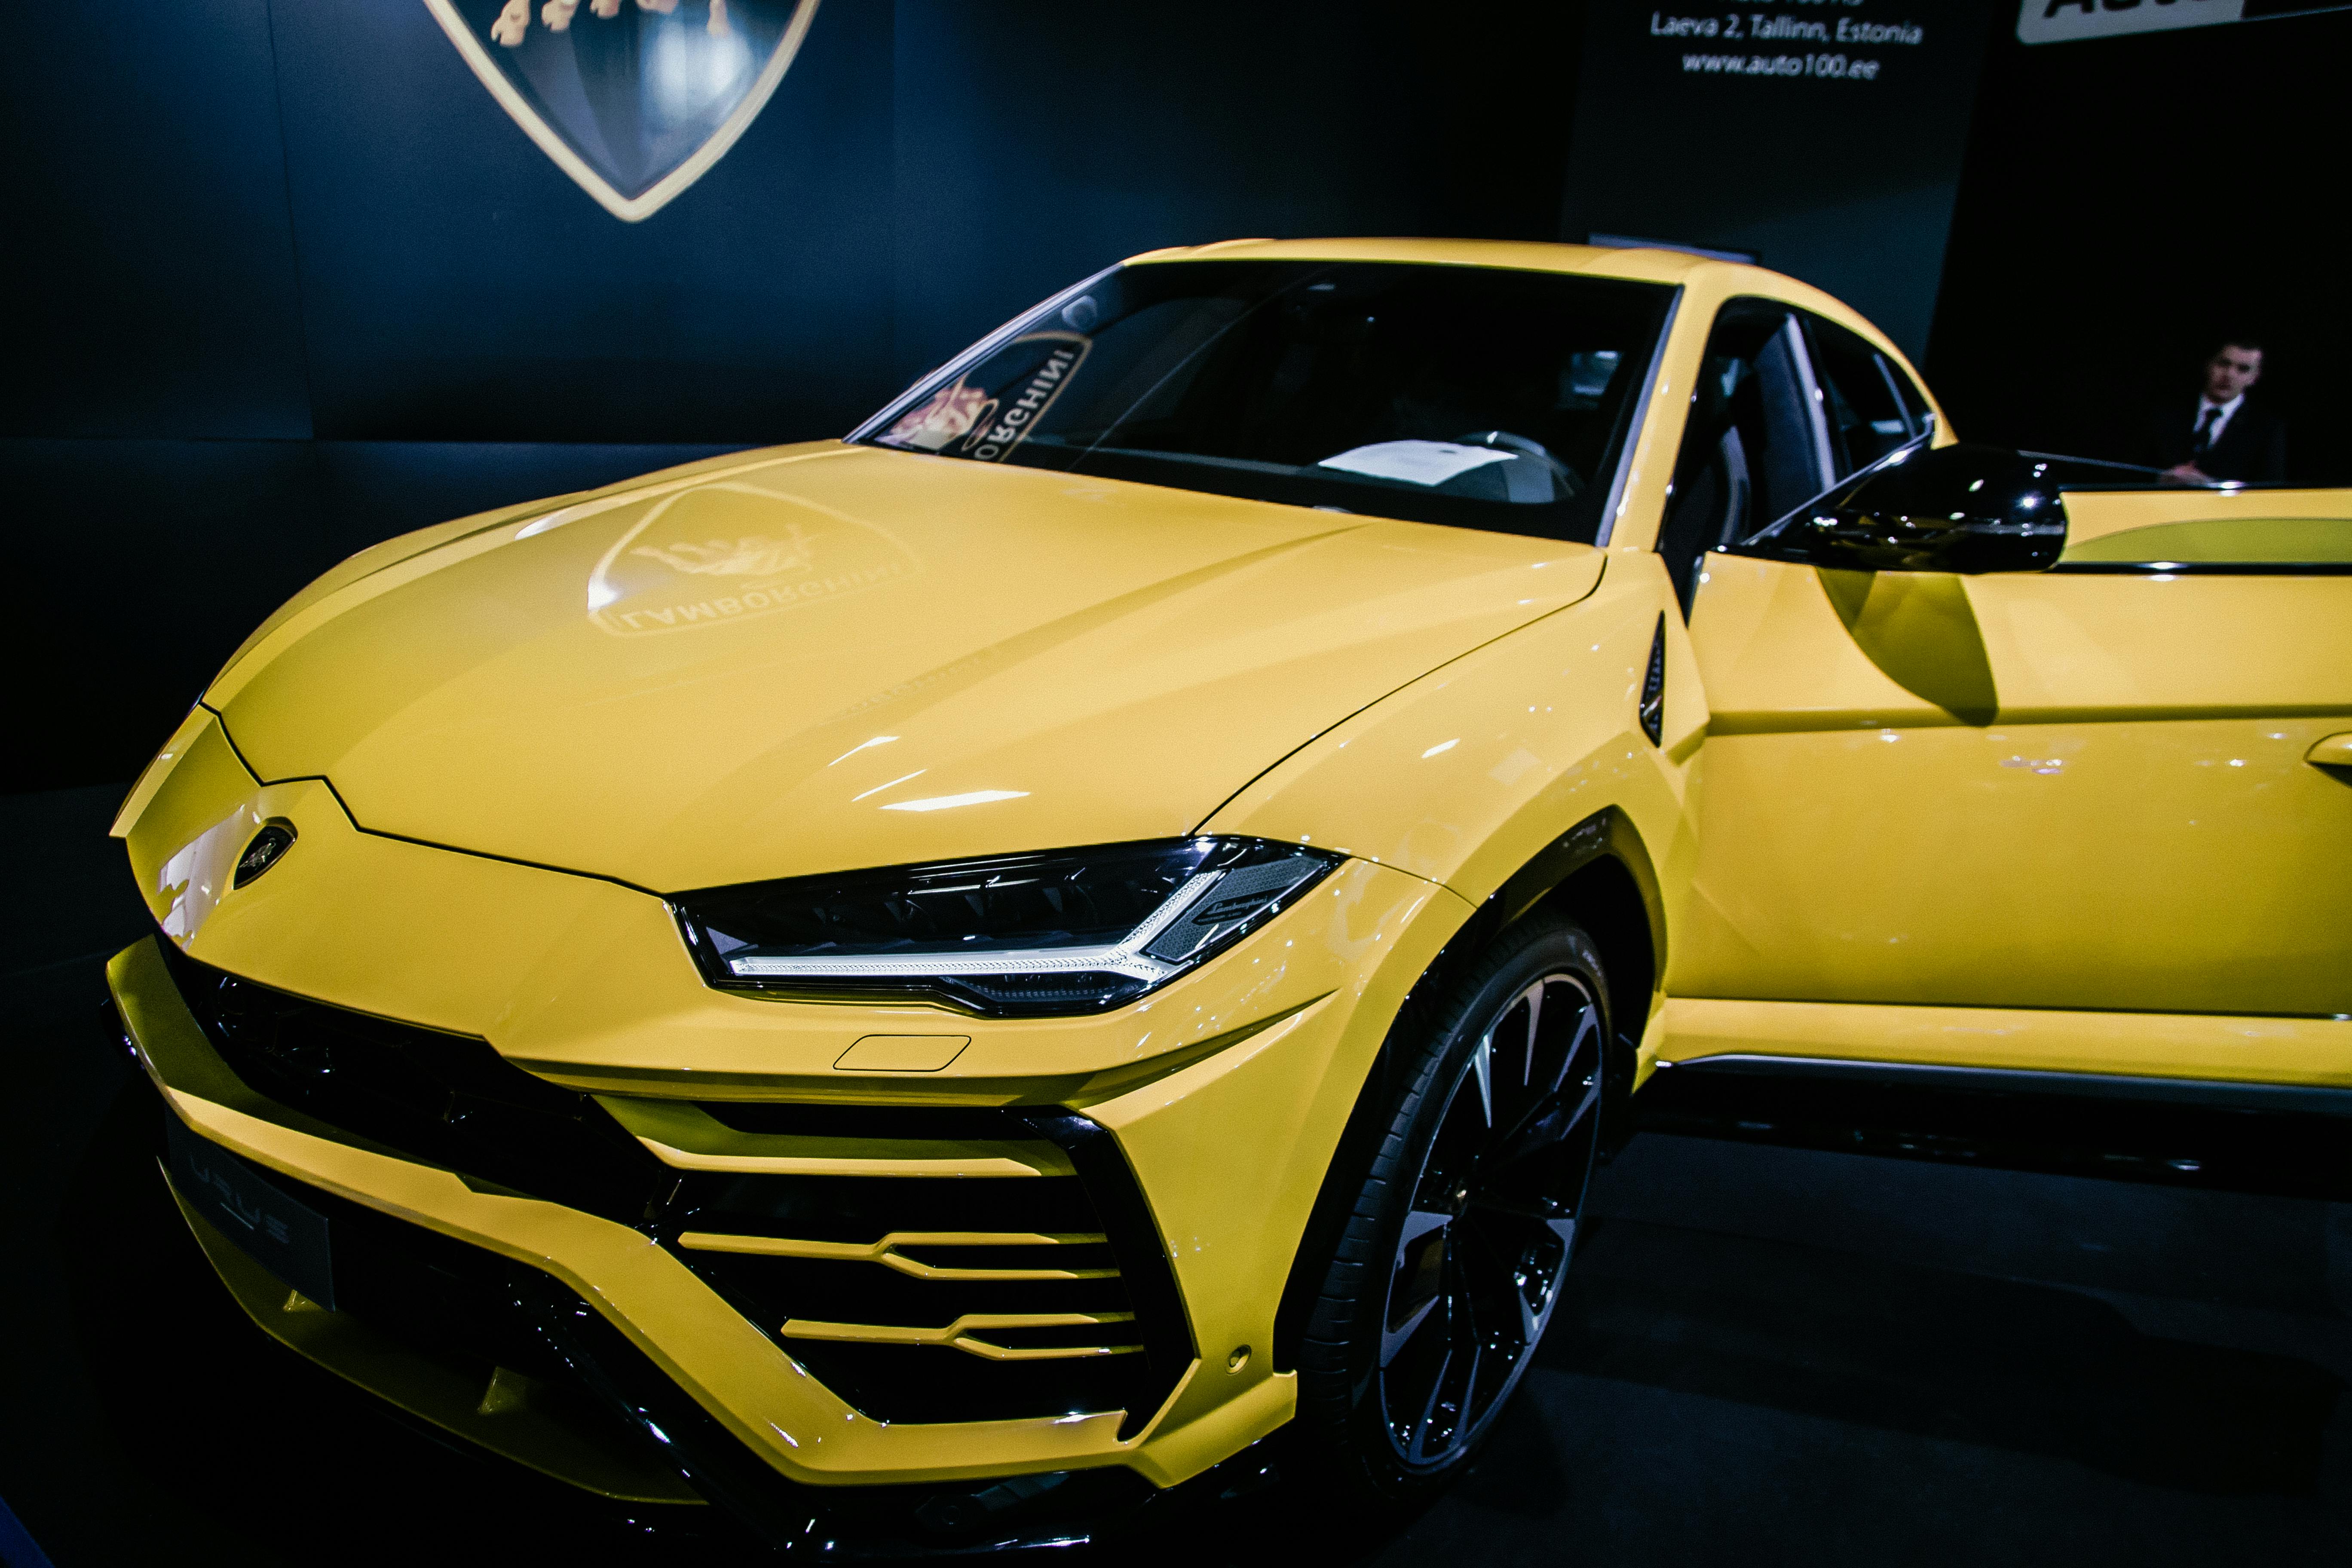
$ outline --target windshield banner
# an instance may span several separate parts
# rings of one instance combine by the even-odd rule
[[[1030,435],[1075,377],[1091,347],[1091,340],[1078,333],[1050,331],[1019,337],[894,423],[880,439],[890,445],[933,452],[948,451],[984,461],[1000,461]]]

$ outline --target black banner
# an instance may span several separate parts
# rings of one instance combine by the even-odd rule
[[[1563,238],[1652,239],[1748,258],[1820,286],[1860,309],[1915,357],[1924,352],[1990,18],[1985,0],[1768,0],[1762,4],[1592,7],[1567,175]]]

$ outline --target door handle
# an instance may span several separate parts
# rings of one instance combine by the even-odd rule
[[[2324,768],[2338,768],[2352,769],[2352,731],[2325,737],[2314,743],[2306,752],[2305,760],[2311,764]]]

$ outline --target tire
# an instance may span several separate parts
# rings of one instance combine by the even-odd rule
[[[1565,1279],[1599,1142],[1609,1026],[1604,973],[1595,945],[1579,927],[1538,913],[1501,932],[1420,1020],[1402,1018],[1374,1152],[1308,1318],[1299,1352],[1299,1433],[1314,1468],[1354,1499],[1408,1506],[1467,1468],[1533,1358]]]

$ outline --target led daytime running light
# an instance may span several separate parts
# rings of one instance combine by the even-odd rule
[[[825,1000],[861,995],[923,996],[956,1009],[993,1016],[1069,1016],[1128,1005],[1215,958],[1324,879],[1345,858],[1316,847],[1243,837],[1205,836],[831,873],[679,893],[670,900],[690,953],[711,986]]]
[[[1182,967],[1150,957],[1142,950],[1230,873],[1216,871],[1192,876],[1120,942],[1108,946],[853,957],[744,957],[727,960],[730,973],[745,978],[926,978],[933,976],[1088,973],[1108,973],[1157,985]]]

